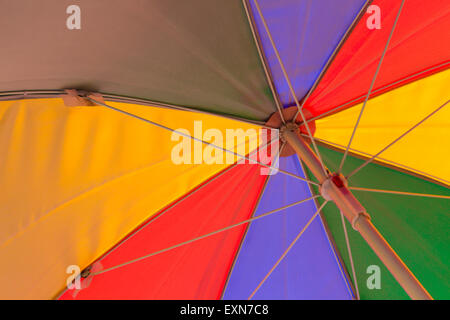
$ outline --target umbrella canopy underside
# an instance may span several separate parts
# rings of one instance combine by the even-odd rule
[[[297,155],[262,163],[225,163],[196,163],[194,147],[200,147],[201,153],[219,151],[206,143],[187,139],[192,163],[177,164],[171,160],[178,141],[174,129],[195,133],[200,122],[202,132],[212,129],[224,138],[223,150],[245,156],[265,148],[247,139],[229,149],[227,129],[260,130],[269,117],[283,108],[303,106],[302,113],[314,123],[314,144],[326,167],[349,176],[349,187],[371,216],[374,224],[433,297],[448,300],[450,290],[449,219],[450,167],[445,161],[450,157],[450,113],[449,104],[450,69],[450,5],[449,1],[353,0],[300,0],[160,1],[80,0],[81,30],[68,30],[65,25],[69,0],[0,1],[0,35],[2,39],[0,89],[0,299],[17,299],[404,299],[409,298],[376,255],[331,202],[324,205],[314,177]],[[65,88],[101,94],[106,105],[74,106],[67,105]],[[67,267],[93,268],[80,290],[66,290]],[[377,6],[381,13],[381,28],[368,28],[369,6]],[[380,267],[381,287],[374,289],[367,284],[372,266]],[[277,165],[280,172],[263,176],[261,169]]]

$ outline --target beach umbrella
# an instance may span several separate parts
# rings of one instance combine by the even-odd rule
[[[0,87],[0,298],[8,299],[448,299],[450,290],[449,217],[450,192],[450,111],[448,107],[450,83],[450,5],[449,1],[391,0],[292,0],[86,1],[0,1],[0,34],[2,39]]]

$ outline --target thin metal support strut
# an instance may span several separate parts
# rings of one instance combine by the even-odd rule
[[[361,235],[384,264],[398,282],[412,299],[426,300],[433,299],[426,290],[371,222],[370,217],[366,210],[354,196],[349,189],[345,177],[340,174],[332,173],[322,166],[317,156],[299,133],[297,125],[289,123],[281,128],[281,138],[291,146],[319,182],[320,186],[320,192],[325,199],[333,201],[351,224]]]

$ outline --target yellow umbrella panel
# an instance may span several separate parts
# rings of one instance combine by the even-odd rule
[[[351,151],[369,158],[376,154],[393,141],[428,115],[432,113],[448,101],[448,93],[450,89],[450,70],[446,70],[375,97],[368,101],[351,145]],[[450,166],[445,164],[450,157],[449,143],[450,139],[450,108],[441,108],[434,114],[384,152],[377,156],[376,160],[390,164],[424,175],[448,185],[450,180]],[[363,105],[361,104],[315,122],[317,128],[315,136],[344,150],[351,136],[357,118]]]
[[[1,214],[0,233],[0,275],[1,283],[0,298],[33,298],[46,299],[54,297],[64,286],[68,275],[65,271],[68,265],[77,264],[83,269],[112,247],[127,234],[158,211],[228,166],[224,160],[222,164],[194,164],[194,153],[190,156],[191,163],[174,164],[172,154],[181,140],[168,131],[124,115],[101,106],[67,107],[61,98],[46,99],[32,99],[0,102],[0,210]],[[226,129],[255,129],[259,126],[200,113],[114,102],[107,102],[111,106],[163,124],[167,127],[193,133],[199,124],[203,133],[210,129],[219,130],[225,138]],[[234,152],[241,150],[237,144]],[[247,147],[256,146],[247,142]],[[201,145],[203,151],[207,146]]]

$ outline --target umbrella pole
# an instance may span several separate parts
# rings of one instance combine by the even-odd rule
[[[387,242],[371,222],[370,218],[365,209],[354,196],[348,188],[346,179],[341,174],[331,173],[323,166],[317,156],[297,131],[298,127],[294,123],[289,123],[280,129],[281,137],[284,141],[288,142],[308,168],[320,183],[320,194],[327,200],[333,201],[352,225],[354,229],[358,231],[377,255],[394,277],[412,299],[428,300],[433,298],[431,296]]]

